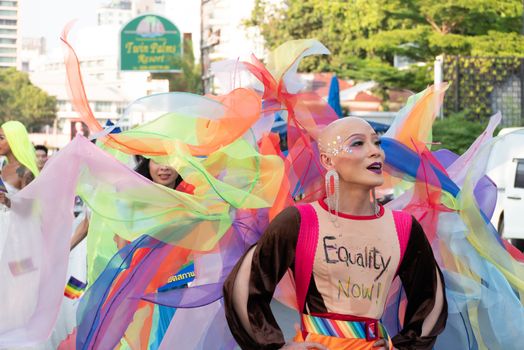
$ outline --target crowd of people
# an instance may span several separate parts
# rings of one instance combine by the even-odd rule
[[[489,222],[492,203],[487,199],[497,189],[486,180],[486,152],[497,140],[490,137],[499,120],[494,116],[487,128],[464,155],[430,151],[431,126],[444,97],[446,85],[431,87],[409,99],[386,134],[380,137],[365,119],[339,118],[320,97],[301,92],[295,72],[302,57],[329,52],[315,40],[290,41],[272,53],[266,67],[257,60],[233,64],[236,73],[247,73],[256,84],[239,87],[217,97],[173,93],[146,97],[128,107],[153,111],[161,117],[118,134],[102,127],[90,111],[74,50],[69,45],[66,63],[73,105],[96,138],[96,144],[80,135],[49,159],[47,147],[31,145],[25,127],[17,121],[5,122],[0,128],[0,154],[6,159],[0,171],[5,190],[0,192],[0,279],[0,348],[24,347],[70,349],[333,349],[518,349],[523,335],[524,255],[500,238]],[[299,315],[294,338],[286,339],[271,305],[275,299]],[[384,206],[375,196],[378,188],[401,188],[403,193]],[[285,144],[271,130],[276,113],[288,120]],[[74,206],[80,197],[84,208],[74,216]]]

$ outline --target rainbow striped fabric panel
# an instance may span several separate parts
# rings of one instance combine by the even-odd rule
[[[328,336],[351,339],[354,338],[371,340],[383,338],[385,339],[389,339],[387,332],[383,325],[379,322],[351,321],[336,320],[303,314],[302,317],[303,324],[306,332],[311,333]]]
[[[88,284],[84,283],[72,276],[71,276],[67,285],[64,291],[64,296],[65,296],[71,299],[78,299],[83,293],[87,285]]]

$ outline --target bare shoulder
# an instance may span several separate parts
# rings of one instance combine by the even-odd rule
[[[22,186],[21,186],[22,188],[26,186],[35,179],[34,174],[28,169],[24,167],[23,168],[23,172],[20,177],[21,177]],[[17,171],[18,173],[18,168]]]

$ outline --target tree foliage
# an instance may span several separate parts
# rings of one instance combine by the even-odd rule
[[[300,69],[306,70],[335,71],[339,76],[358,80],[371,79],[378,81],[386,87],[399,87],[417,90],[431,82],[432,67],[412,67],[406,70],[398,70],[392,67],[395,55],[402,55],[419,62],[432,62],[436,56],[441,54],[466,55],[501,55],[524,56],[524,38],[519,33],[522,27],[522,0],[457,0],[451,1],[411,0],[287,0],[278,5],[269,0],[257,0],[249,25],[259,26],[269,47],[273,48],[290,39],[317,38],[331,50],[331,56],[305,60]]]
[[[450,115],[443,119],[436,120],[433,126],[433,140],[436,144],[431,150],[447,149],[459,155],[463,154],[475,140],[477,136],[483,132],[487,124],[487,121],[480,123],[467,117],[467,112],[463,112]],[[494,133],[497,134],[498,130]]]
[[[4,69],[0,69],[0,121],[3,122],[11,120],[17,120],[23,123],[30,129],[36,129],[41,126],[52,122],[56,117],[56,99],[31,83],[26,73],[20,72],[11,67]]]

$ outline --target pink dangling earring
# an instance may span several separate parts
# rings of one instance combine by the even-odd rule
[[[326,173],[325,178],[326,201],[328,206],[328,210],[330,219],[335,225],[336,223],[339,210],[339,175],[333,168]]]

